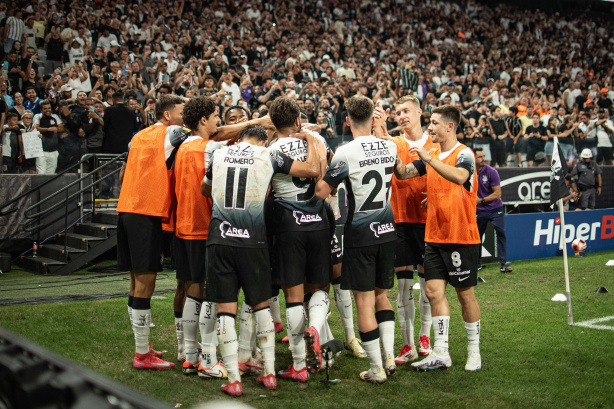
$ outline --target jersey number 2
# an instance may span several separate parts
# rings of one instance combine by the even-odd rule
[[[372,179],[375,181],[375,185],[367,198],[360,208],[360,211],[369,211],[383,209],[385,204],[385,201],[375,201],[383,186],[383,182],[382,175],[376,170],[369,170],[363,177],[362,181],[362,185],[369,185]],[[393,167],[387,167],[384,169],[386,175],[392,175],[393,171]],[[391,181],[386,182],[387,193],[386,191],[386,198],[388,195],[388,189],[390,189]]]
[[[246,188],[248,172],[249,168],[239,168],[238,176],[239,180],[238,181],[236,199],[234,193],[234,188],[237,168],[233,167],[229,167],[227,170],[226,186],[225,191],[225,203],[224,207],[227,208],[244,209],[245,207]],[[234,200],[234,206],[232,205]]]

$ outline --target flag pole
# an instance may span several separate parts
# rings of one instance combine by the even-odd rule
[[[573,325],[573,319],[571,299],[570,289],[569,274],[567,254],[567,245],[565,240],[566,236],[565,227],[564,216],[563,199],[558,199],[558,205],[560,213],[561,225],[561,234],[560,243],[562,243],[563,251],[564,262],[565,278],[566,289],[567,307],[567,317],[568,325]]]

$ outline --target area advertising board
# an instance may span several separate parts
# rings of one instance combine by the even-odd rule
[[[505,215],[507,243],[507,260],[518,260],[550,257],[562,255],[563,244],[561,240],[561,221],[559,212]],[[614,208],[596,210],[574,211],[564,212],[565,226],[565,241],[568,254],[574,254],[570,244],[577,238],[585,240],[587,245],[586,253],[603,251],[614,250]]]

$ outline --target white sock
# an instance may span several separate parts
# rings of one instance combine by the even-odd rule
[[[257,333],[258,343],[260,346],[262,353],[264,365],[264,375],[275,374],[275,330],[273,320],[271,315],[270,308],[264,308],[254,312],[254,313],[257,324]]]
[[[394,357],[394,341],[395,323],[394,312],[391,310],[384,310],[376,312],[376,314],[380,337],[382,343],[382,347],[384,354],[387,358]]]
[[[253,315],[250,306],[244,302],[241,311],[239,329],[239,345],[238,356],[239,362],[246,362],[250,360],[252,356],[252,339],[254,334]]]
[[[132,307],[130,306],[128,306],[128,310],[130,322],[131,326],[133,326],[132,311]]]
[[[314,293],[311,298],[309,302],[309,326],[313,327],[317,330],[319,335],[322,331],[329,311],[329,299],[328,295],[325,291],[319,290]]]
[[[231,383],[237,380],[241,380],[238,367],[238,349],[237,336],[235,328],[236,316],[232,315],[225,314],[219,315],[217,320],[219,329],[218,336],[218,341],[221,353],[224,360],[225,367],[228,373],[228,381]]]
[[[328,320],[325,320],[324,325],[320,334],[320,345],[324,344],[334,339],[334,335],[333,335],[329,325]]]
[[[135,338],[136,353],[143,354],[147,354],[149,351],[149,339],[151,316],[151,309],[139,310],[132,308],[133,326]]]
[[[279,300],[279,296],[274,296],[269,299],[269,306],[272,318],[274,322],[282,322],[281,315],[281,310]]]
[[[351,294],[349,290],[343,290],[340,288],[340,284],[333,284],[335,302],[341,318],[345,334],[345,340],[349,341],[355,337],[354,322]]]
[[[186,361],[193,364],[199,361],[198,349],[199,319],[201,306],[201,302],[187,295],[184,306],[182,320],[184,334],[184,338]]]
[[[211,368],[217,361],[216,349],[217,339],[216,333],[217,323],[216,303],[204,301],[201,307],[199,320],[200,334],[201,332],[203,360],[202,365],[207,368]]]
[[[479,352],[480,334],[480,319],[476,322],[472,323],[464,323],[466,331],[468,338],[468,351],[475,351]]]
[[[419,277],[420,288],[419,305],[420,318],[421,322],[420,337],[425,336],[430,337],[431,325],[432,327],[431,307],[429,301],[425,293],[426,283],[425,278]]]
[[[182,318],[175,317],[175,324],[176,332],[178,347],[178,351],[185,351],[184,338],[183,325]]]
[[[306,365],[305,361],[306,355],[306,350],[304,338],[305,320],[304,308],[302,303],[296,303],[299,305],[294,305],[286,306],[286,328],[289,340],[290,349],[291,349],[294,367],[296,371],[303,369]]]
[[[380,339],[379,338],[369,341],[363,341],[363,347],[367,355],[372,372],[377,374],[381,372],[383,366],[382,361],[380,345]]]
[[[413,279],[398,278],[398,286],[397,307],[398,317],[404,345],[415,346],[414,333],[415,307],[413,297]]]
[[[448,340],[450,316],[433,316],[432,319],[435,325],[434,332],[434,343],[433,347],[435,352],[440,353],[446,355],[448,354]]]

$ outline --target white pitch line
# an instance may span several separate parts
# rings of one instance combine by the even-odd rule
[[[614,326],[598,325],[594,325],[600,322],[604,322],[612,320],[614,320],[614,316],[607,316],[609,317],[604,317],[586,321],[581,322],[572,324],[575,326],[584,327],[593,329],[604,330],[609,330],[614,331]]]

